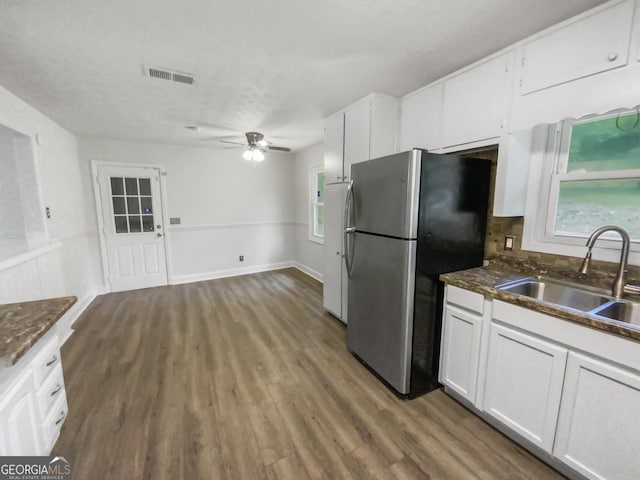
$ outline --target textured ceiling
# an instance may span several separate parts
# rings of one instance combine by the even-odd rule
[[[221,132],[193,132],[183,129],[186,124],[216,125],[241,132],[258,129],[278,143],[297,149],[316,143],[322,136],[322,118],[373,91],[400,96],[539,30],[603,2],[599,0],[382,0],[192,0],[188,2],[161,0],[0,0],[0,84],[73,132],[92,136],[195,145],[214,145],[202,139]],[[143,64],[183,71],[197,75],[196,86],[187,86],[143,76]]]

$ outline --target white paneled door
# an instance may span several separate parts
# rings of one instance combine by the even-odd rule
[[[108,276],[112,291],[122,291],[167,285],[167,275],[162,208],[160,192],[159,170],[152,168],[117,166],[98,166],[98,179],[102,209],[104,237],[108,263]]]

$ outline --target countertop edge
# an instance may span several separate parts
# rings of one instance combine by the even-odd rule
[[[67,303],[60,306],[58,310],[43,322],[16,351],[7,354],[0,358],[0,365],[6,367],[11,367],[17,364],[20,359],[55,325],[59,319],[63,317],[77,302],[77,296],[67,296],[65,297],[58,297],[57,300],[66,299]],[[47,301],[45,300],[39,300],[38,302]],[[23,302],[25,304],[34,302]]]
[[[500,290],[495,286],[533,276],[528,274],[489,269],[488,267],[478,267],[480,268],[442,274],[438,277],[446,284],[481,294],[487,298],[501,301],[544,314],[552,315],[561,319],[636,341],[640,342],[640,329],[624,326],[614,320],[609,321],[584,313],[563,308],[546,302]],[[468,278],[463,278],[466,272],[484,270],[494,277],[501,276],[503,277],[499,283],[490,286]]]

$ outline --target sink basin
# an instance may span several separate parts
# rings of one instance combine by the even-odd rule
[[[507,291],[511,293],[522,295],[557,305],[585,312],[593,310],[611,301],[611,298],[573,285],[542,278],[527,279],[496,287],[500,290]]]
[[[592,313],[598,316],[620,321],[636,325],[640,325],[640,303],[620,301],[612,302],[604,307],[593,312]]]

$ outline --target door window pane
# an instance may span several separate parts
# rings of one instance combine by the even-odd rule
[[[110,178],[112,189],[112,201],[114,216],[115,228],[115,232],[124,234],[148,232],[155,232],[155,225],[153,213],[153,203],[151,193],[151,181],[149,178],[117,177]]]
[[[142,216],[143,227],[143,231],[146,232],[153,232],[154,230],[154,221],[153,216],[149,215],[146,215]]]
[[[113,204],[113,213],[116,214],[126,214],[124,197],[114,197],[112,198]]]
[[[140,195],[144,195],[149,196],[151,195],[151,192],[150,179],[146,178],[141,178],[140,177],[139,182]]]
[[[125,178],[126,191],[127,195],[138,195],[138,193],[137,178]]]
[[[110,179],[111,185],[111,189],[112,195],[124,195],[123,178],[119,177],[111,177]]]
[[[567,172],[584,171],[588,172],[633,169],[640,169],[640,114],[636,112],[628,114],[608,118],[577,123],[572,125],[568,157]]]
[[[149,214],[153,213],[152,206],[152,201],[151,197],[142,197],[140,198],[141,204],[141,209],[143,214]]]
[[[130,232],[134,233],[135,232],[141,232],[142,230],[141,221],[140,216],[136,215],[135,216],[131,215],[128,217],[129,221],[129,228]]]
[[[128,213],[131,214],[136,214],[140,213],[139,205],[139,201],[138,197],[127,197],[127,203]]]
[[[127,219],[125,215],[121,216],[116,216],[114,217],[115,223],[115,229],[116,233],[128,233]]]
[[[582,236],[588,236],[598,227],[609,224],[618,225],[627,231],[632,239],[640,241],[640,179],[610,179],[605,180],[575,181],[562,181],[560,185],[555,225],[555,234],[574,234]]]

